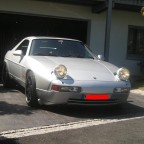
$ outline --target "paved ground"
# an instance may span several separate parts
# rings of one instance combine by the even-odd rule
[[[139,89],[135,89],[131,90],[131,93],[142,95],[144,96],[144,91],[143,91]]]
[[[41,135],[31,136],[19,138],[11,139],[6,141],[2,141],[1,140],[2,144],[47,144],[143,144],[144,142],[144,125],[140,125],[144,123],[144,119],[140,119],[138,123],[137,122],[136,120],[127,121],[115,123],[101,125],[84,128],[72,130],[63,131],[46,134]]]
[[[123,144],[144,144],[144,97],[143,93],[140,94],[133,90],[129,97],[128,103],[123,105],[121,108],[113,107],[99,107],[77,106],[44,106],[39,109],[33,109],[27,106],[25,102],[25,97],[23,91],[8,89],[3,89],[2,85],[0,85],[0,144],[10,144],[8,143],[17,144],[53,144],[60,143],[71,144],[75,143],[80,144],[92,144],[96,143],[101,144],[116,144],[114,143]],[[13,139],[8,139],[11,137]]]

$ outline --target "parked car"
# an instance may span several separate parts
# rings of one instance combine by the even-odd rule
[[[21,41],[11,50],[7,52],[4,58],[4,65],[2,74],[3,86],[8,88],[14,84],[12,80],[14,80],[18,83],[25,88],[26,102],[28,105],[33,107],[44,104],[78,104],[101,105],[105,104],[107,105],[118,104],[126,102],[130,91],[131,85],[129,79],[130,74],[127,68],[119,68],[112,64],[105,61],[101,60],[101,56],[98,56],[91,52],[83,42],[78,40],[65,38],[45,37],[26,37]]]

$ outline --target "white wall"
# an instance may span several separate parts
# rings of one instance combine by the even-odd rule
[[[124,66],[129,68],[132,74],[139,74],[139,68],[137,64],[139,61],[132,60],[128,60],[126,56],[127,52],[128,33],[128,25],[143,26],[144,26],[144,17],[142,17],[140,13],[132,12],[120,11],[114,10],[116,11],[113,11],[112,19],[111,32],[111,41],[110,48],[111,46],[110,53],[110,62],[111,62],[121,67]]]
[[[81,6],[62,4],[48,2],[44,2],[28,0],[0,0],[0,11],[19,12],[17,13],[26,14],[31,14],[48,16],[66,18],[70,18],[88,20],[90,25],[88,35],[88,44],[93,51],[97,54],[104,54],[104,46],[105,30],[106,16],[106,12],[103,12],[99,14],[93,14],[91,11],[91,7]],[[111,28],[111,33],[110,52],[109,57],[111,63],[115,64],[120,67],[122,66],[127,67],[129,68],[132,74],[138,74],[139,72],[139,68],[137,65],[137,61],[129,60],[126,59],[127,46],[128,30],[128,25],[133,25],[144,26],[144,17],[140,17],[142,16],[138,13],[130,12],[123,11],[113,10]]]

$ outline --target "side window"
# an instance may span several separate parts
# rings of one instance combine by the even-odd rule
[[[23,55],[25,55],[29,44],[29,40],[26,40],[24,41],[20,44],[16,50],[22,50]]]

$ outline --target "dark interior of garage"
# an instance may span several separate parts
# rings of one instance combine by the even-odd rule
[[[69,19],[60,18],[36,16],[25,15],[5,13],[0,13],[0,24],[1,28],[0,33],[0,81],[1,79],[1,74],[3,63],[4,56],[6,52],[10,49],[11,49],[22,39],[27,36],[55,36],[62,37],[73,38],[81,40],[86,43],[87,37],[87,33],[88,21],[83,20]]]

